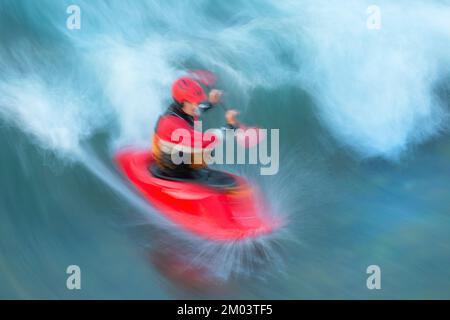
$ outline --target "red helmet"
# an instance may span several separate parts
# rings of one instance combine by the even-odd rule
[[[172,93],[173,99],[177,102],[181,104],[186,101],[193,103],[199,103],[208,99],[202,87],[194,80],[188,77],[181,77],[174,82],[172,86]]]

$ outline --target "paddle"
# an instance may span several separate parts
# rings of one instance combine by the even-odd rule
[[[246,148],[250,148],[258,144],[267,137],[266,136],[265,131],[257,127],[246,127],[241,125],[236,135],[235,134],[237,143]],[[192,78],[198,81],[210,89],[217,83],[217,79],[216,75],[212,72],[207,70],[188,70],[188,72]],[[220,105],[226,113],[229,110],[222,102]],[[254,131],[252,135],[252,131]]]

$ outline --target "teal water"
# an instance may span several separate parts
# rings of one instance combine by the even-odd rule
[[[153,299],[192,298],[383,299],[450,298],[450,139],[448,130],[450,50],[450,2],[444,1],[380,1],[382,28],[377,32],[366,29],[368,1],[348,1],[339,4],[328,1],[229,1],[221,4],[209,1],[76,1],[81,9],[81,30],[66,29],[67,8],[73,1],[3,1],[0,5],[0,191],[0,298],[25,299]],[[130,188],[111,160],[115,149],[128,144],[149,145],[153,125],[170,100],[169,89],[171,82],[187,68],[212,69],[219,77],[227,105],[237,108],[243,121],[266,128],[280,128],[280,171],[274,176],[260,176],[258,166],[225,167],[246,176],[262,189],[275,213],[287,219],[287,226],[272,236],[247,243],[220,245],[197,239],[169,225]],[[66,289],[66,267],[78,264],[82,273],[82,290]],[[378,264],[382,273],[382,290],[366,289],[366,267]],[[222,125],[222,110],[216,109],[204,117],[209,126]]]

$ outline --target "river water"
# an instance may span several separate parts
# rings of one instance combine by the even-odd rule
[[[450,97],[450,2],[444,1],[378,0],[381,16],[381,30],[367,29],[369,1],[241,1],[128,1],[2,0],[0,7],[0,191],[0,298],[25,299],[161,299],[184,298],[369,299],[450,298],[450,138],[448,128]],[[126,145],[149,146],[154,123],[169,103],[171,82],[189,68],[212,70],[217,76],[227,104],[239,110],[241,121],[280,131],[279,173],[261,177],[258,166],[250,165],[223,167],[244,175],[263,191],[274,212],[287,222],[284,228],[269,236],[249,242],[218,245],[186,234],[166,221],[137,195],[118,171],[112,159],[115,150]],[[71,264],[81,267],[81,290],[66,289],[67,269]],[[381,269],[381,290],[368,290],[366,268],[375,264]],[[74,3],[81,9],[81,29],[67,29],[68,7]],[[212,127],[223,124],[223,110],[215,109],[205,116],[205,123]]]

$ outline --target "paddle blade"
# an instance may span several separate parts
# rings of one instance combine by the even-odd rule
[[[217,78],[215,74],[210,71],[206,70],[189,70],[188,72],[191,77],[204,85],[209,87],[215,85],[217,81]]]

